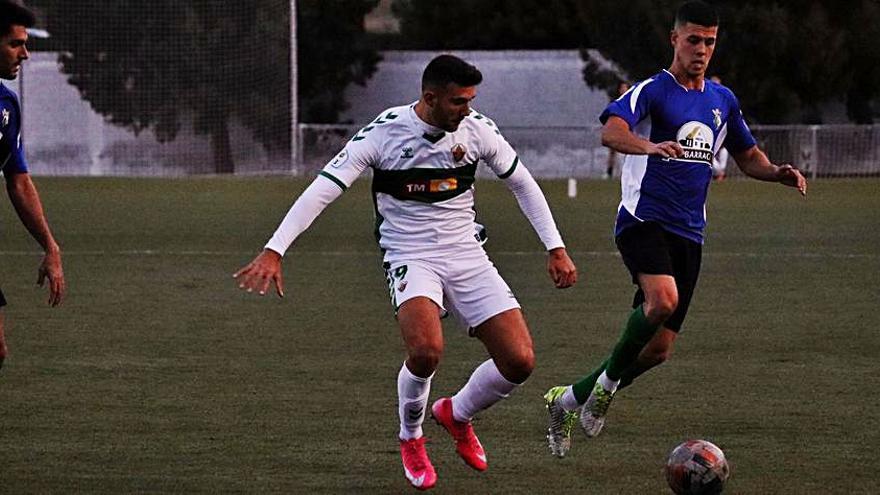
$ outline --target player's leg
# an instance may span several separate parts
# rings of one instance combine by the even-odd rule
[[[451,398],[441,398],[433,404],[432,412],[436,420],[449,431],[456,443],[457,452],[468,465],[477,470],[482,471],[488,468],[486,453],[473,430],[471,420],[475,415],[507,397],[528,378],[534,367],[534,354],[531,338],[521,312],[517,307],[494,316],[474,329],[473,335],[483,342],[491,357],[479,365],[462,388]]]
[[[565,411],[572,411],[584,404],[601,377],[606,388],[616,390],[620,386],[616,381],[629,385],[635,377],[662,362],[671,350],[671,346],[676,334],[666,329],[657,330],[660,325],[656,321],[666,319],[669,308],[675,305],[676,293],[671,290],[666,277],[644,276],[643,285],[648,291],[639,290],[636,299],[643,299],[630,314],[619,339],[614,348],[611,355],[588,375],[569,387],[555,387],[548,392],[548,401],[555,400]],[[613,360],[616,365],[615,370],[608,372],[609,365]]]
[[[466,326],[472,329],[472,334],[482,342],[490,354],[490,358],[478,366],[461,390],[452,397],[439,399],[432,407],[433,416],[453,437],[459,454],[469,466],[481,471],[487,468],[485,452],[473,431],[471,420],[473,416],[506,397],[531,374],[534,366],[534,354],[531,337],[518,303],[507,285],[482,250],[476,250],[455,260],[455,265],[446,281],[446,300]]]
[[[674,312],[678,304],[678,293],[675,281],[672,275],[654,275],[639,273],[638,278],[640,288],[636,296],[635,309],[631,312],[621,335],[606,363],[604,377],[600,374],[597,378],[606,386],[619,381],[626,369],[633,365],[642,351],[655,335],[658,329]]]
[[[642,307],[648,326],[660,321],[665,328],[660,332],[656,332],[657,324],[654,331],[637,334],[629,344],[618,345],[607,362],[606,370],[599,375],[581,413],[581,424],[588,436],[594,436],[601,431],[610,402],[625,374],[628,384],[642,373],[666,360],[670,354],[676,333],[680,330],[687,313],[700,271],[702,246],[698,243],[661,230],[664,248],[669,264],[661,268],[670,272],[673,276],[637,274],[640,287],[633,305]],[[628,262],[629,267],[638,263],[642,266],[652,266],[647,257],[642,257],[642,261]],[[626,347],[621,354],[623,359],[616,359],[615,353],[622,347]],[[624,248],[622,252],[625,258],[633,252]],[[660,264],[650,271],[660,270]]]
[[[456,416],[462,419],[469,419],[507,396],[518,386],[525,382],[534,369],[535,359],[532,340],[526,322],[520,309],[515,308],[496,315],[474,329],[474,336],[484,344],[491,358],[482,363],[474,372],[467,383],[455,397],[454,403]]]
[[[632,384],[635,379],[651,369],[663,363],[669,359],[678,333],[663,325],[654,335],[645,347],[643,348],[635,362],[622,373],[618,387],[618,391]]]
[[[422,423],[430,389],[430,382],[441,358],[444,344],[440,319],[440,309],[435,302],[425,297],[416,297],[405,302],[399,309],[398,318],[401,334],[407,354],[407,358],[400,370],[398,380],[398,388],[400,400],[401,434],[402,439],[416,438],[422,436]]]
[[[568,433],[575,411],[580,415],[582,428],[589,437],[597,435],[604,425],[604,418],[624,371],[634,364],[642,350],[652,338],[660,326],[675,310],[678,303],[678,293],[674,275],[675,271],[664,231],[657,223],[646,222],[623,231],[616,241],[624,261],[639,289],[636,294],[632,310],[610,355],[588,375],[570,386],[553,387],[545,395],[545,403],[550,415],[550,426],[548,430],[548,440],[552,454],[562,457],[570,444]]]
[[[427,297],[420,296],[408,300],[402,304],[398,311],[397,317],[407,357],[402,369],[409,375],[418,380],[429,382],[438,366],[442,356],[444,343],[440,321],[441,309],[435,302]]]
[[[398,375],[398,384],[400,431],[399,435],[401,452],[405,475],[414,487],[424,490],[432,487],[436,482],[437,476],[424,447],[425,438],[423,434],[422,427],[429,398],[431,379],[442,355],[443,347],[442,329],[440,323],[440,308],[431,300],[425,297],[416,297],[407,301],[399,308],[398,319],[402,337],[407,353],[407,358]]]
[[[596,370],[586,379],[579,382],[573,386],[573,395],[579,399],[588,392],[581,414],[581,425],[589,438],[598,435],[604,426],[606,414],[625,370],[634,365],[642,351],[656,333],[661,324],[673,313],[678,303],[678,295],[674,278],[669,275],[653,275],[639,274],[640,291],[644,296],[644,302],[633,310],[619,339],[606,362],[604,371]],[[591,389],[586,388],[595,375],[595,382]]]
[[[422,428],[429,397],[431,380],[442,355],[443,349],[443,339],[440,321],[442,294],[438,277],[426,266],[416,263],[400,263],[394,266],[386,266],[386,273],[393,304],[396,309],[398,322],[407,357],[398,374],[397,384],[398,392],[398,409],[400,421],[399,442],[405,476],[415,488],[425,490],[434,486],[437,476],[425,449],[425,439]]]
[[[618,389],[628,386],[639,376],[649,370],[667,361],[671,355],[675,341],[686,317],[698,279],[701,265],[701,253],[702,247],[697,243],[668,233],[667,238],[675,275],[676,290],[678,294],[678,301],[672,314],[665,319],[660,330],[656,332],[649,342],[641,351],[636,361],[622,373]]]

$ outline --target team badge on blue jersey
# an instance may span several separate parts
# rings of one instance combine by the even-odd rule
[[[457,162],[461,161],[464,157],[466,153],[466,148],[461,143],[456,143],[452,148],[452,154],[455,161]]]
[[[10,117],[10,113],[8,109],[4,108],[2,110],[2,122],[0,122],[0,125],[2,125],[2,127],[6,127],[9,123]]]
[[[682,147],[684,151],[684,155],[678,160],[690,162],[703,163],[710,165],[712,161],[713,155],[714,134],[710,128],[702,122],[694,121],[690,121],[681,126],[678,131],[676,140]]]
[[[721,126],[722,122],[721,117],[721,110],[718,108],[714,108],[716,109],[712,109],[713,117],[713,121],[715,125],[715,129],[718,130]]]

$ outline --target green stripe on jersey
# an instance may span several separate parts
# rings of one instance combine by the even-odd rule
[[[343,190],[341,191],[346,191],[348,187],[339,179],[329,173],[325,171],[321,171],[318,175],[327,178],[333,182]]]
[[[519,160],[518,155],[514,160],[511,166],[508,170],[509,171],[497,176],[501,179],[505,179],[512,175],[516,168],[518,164]]]

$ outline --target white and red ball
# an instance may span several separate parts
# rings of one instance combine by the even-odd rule
[[[722,450],[711,442],[699,439],[686,441],[679,445],[670,453],[665,468],[666,478],[671,489],[678,495],[709,495],[722,493],[725,482],[729,476],[729,465]]]

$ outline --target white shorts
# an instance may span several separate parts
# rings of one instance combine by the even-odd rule
[[[426,297],[433,301],[443,310],[453,313],[461,323],[471,330],[490,318],[505,311],[521,307],[513,293],[482,249],[470,249],[460,255],[441,258],[396,261],[386,265],[385,271],[392,304],[396,313],[399,307],[406,301],[415,297]]]

